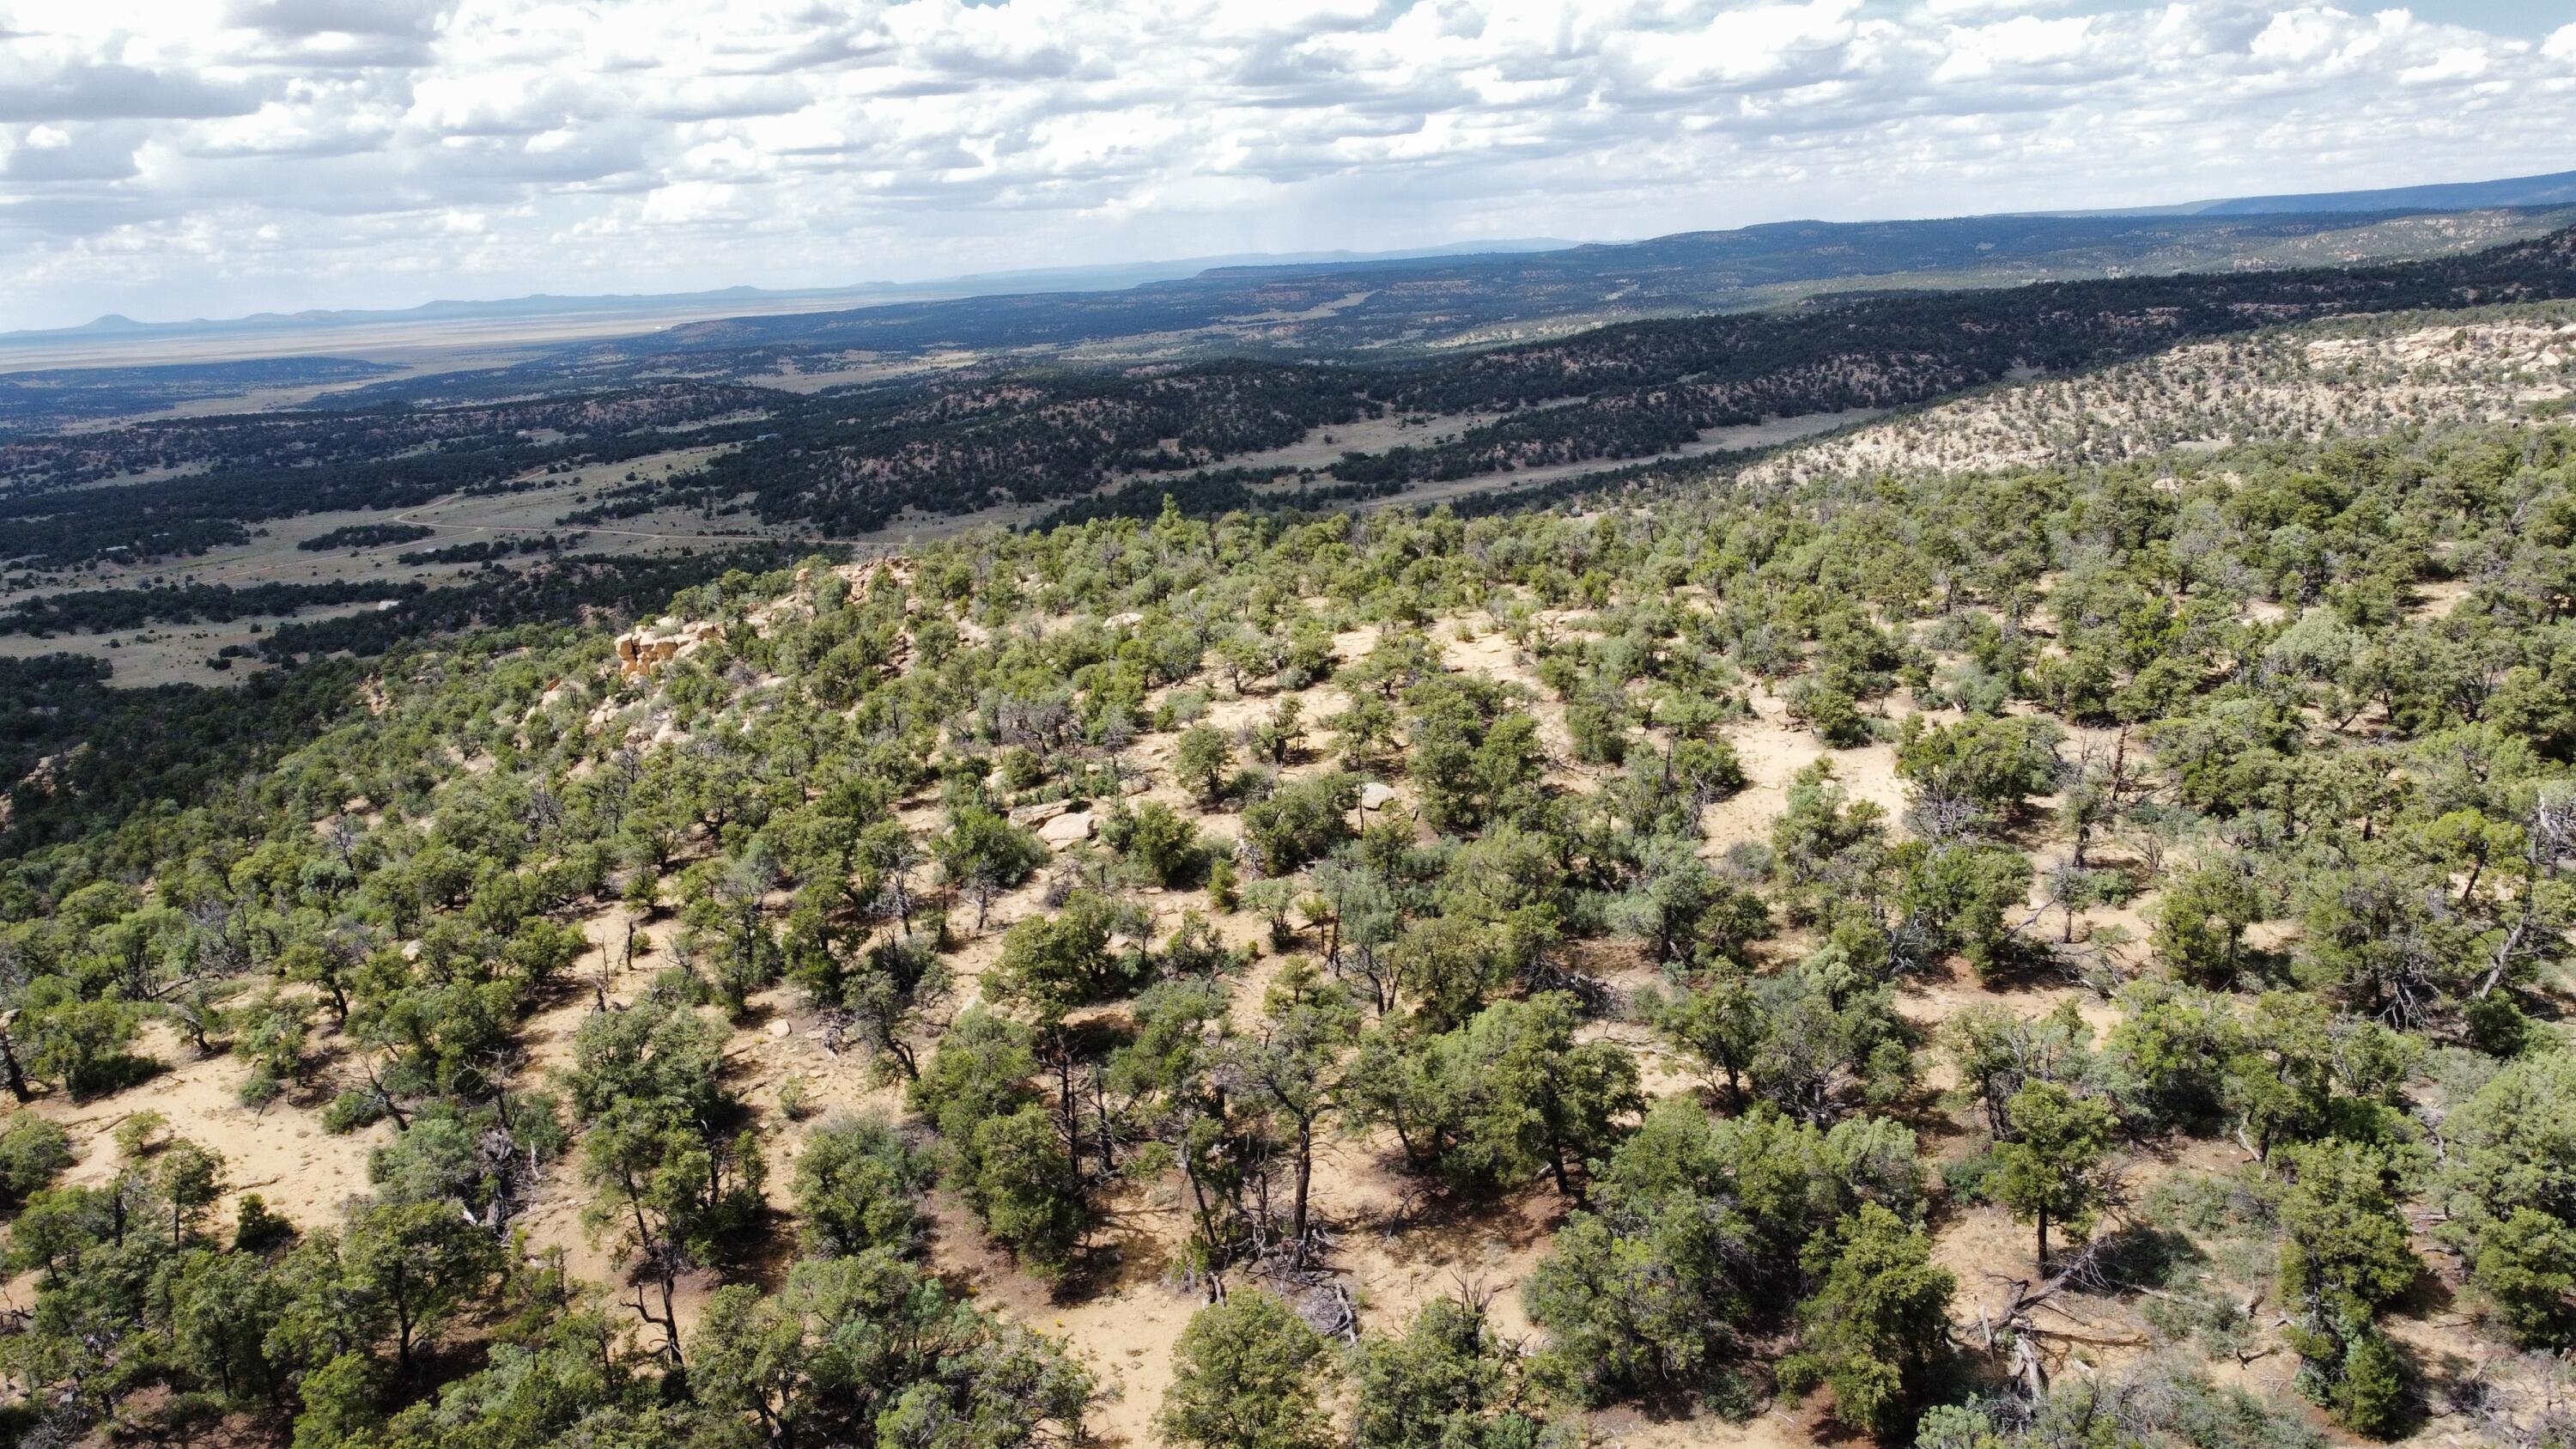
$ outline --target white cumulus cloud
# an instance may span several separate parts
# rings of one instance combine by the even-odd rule
[[[1609,238],[1809,216],[1856,218],[2139,203],[2237,192],[2356,188],[2576,167],[2576,25],[2537,39],[2486,34],[2393,5],[2229,0],[1045,0],[30,0],[0,0],[0,328],[59,324],[111,309],[144,316],[226,315],[269,307],[406,305],[434,296],[809,284],[1217,252],[1385,247],[1533,236]]]

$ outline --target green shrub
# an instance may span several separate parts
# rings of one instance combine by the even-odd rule
[[[1135,864],[1148,880],[1167,887],[1185,885],[1207,868],[1207,851],[1203,848],[1196,825],[1162,802],[1148,800],[1131,810],[1123,802],[1113,808],[1103,822],[1102,837],[1112,849]]]
[[[919,1247],[928,1222],[920,1199],[935,1175],[933,1157],[909,1144],[894,1126],[880,1116],[837,1117],[810,1132],[795,1172],[795,1198],[807,1249],[822,1256],[853,1256],[882,1247],[910,1254]]]
[[[1854,697],[1841,689],[1804,679],[1790,689],[1786,701],[1790,717],[1808,729],[1822,743],[1837,750],[1867,744],[1871,737],[1868,720],[1862,714]]]
[[[245,1193],[239,1202],[233,1246],[237,1252],[263,1253],[292,1239],[295,1235],[294,1226],[289,1220],[269,1210],[258,1193]]]
[[[1185,1329],[1173,1352],[1174,1374],[1155,1423],[1166,1441],[1198,1449],[1327,1449],[1337,1438],[1321,1397],[1336,1368],[1329,1344],[1274,1294],[1245,1288],[1200,1311]]]
[[[0,1208],[14,1209],[46,1186],[74,1161],[67,1135],[59,1125],[30,1111],[13,1112],[0,1132]]]

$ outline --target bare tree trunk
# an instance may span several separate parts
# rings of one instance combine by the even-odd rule
[[[7,1087],[17,1101],[23,1103],[31,1100],[33,1093],[15,1052],[14,1041],[5,1026],[0,1026],[0,1076],[4,1076]]]
[[[636,1285],[631,1305],[643,1322],[661,1328],[665,1337],[665,1351],[675,1367],[684,1363],[673,1309],[674,1289],[674,1275],[656,1271],[662,1303],[662,1313],[657,1317],[650,1309],[645,1299],[643,1285]]]
[[[1306,1256],[1310,1190],[1313,1161],[1313,1118],[1310,1113],[1299,1117],[1297,1157],[1292,1216],[1292,1265],[1302,1267]]]

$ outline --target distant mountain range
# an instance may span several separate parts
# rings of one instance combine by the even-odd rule
[[[2576,170],[2528,177],[2367,190],[2231,198],[2160,207],[2053,214],[2128,216],[2234,216],[2472,210],[2499,208],[2557,207],[2576,204]]]
[[[2529,177],[2365,191],[2231,198],[2160,207],[1876,222],[1785,222],[1611,244],[1532,239],[1373,253],[1258,254],[980,274],[933,281],[802,289],[731,288],[693,293],[439,301],[397,311],[318,311],[163,324],[106,316],[82,327],[0,334],[0,368],[32,383],[31,370],[150,366],[199,367],[244,359],[320,355],[415,363],[435,352],[430,372],[504,364],[489,386],[515,386],[529,369],[558,379],[592,369],[631,369],[642,356],[785,347],[917,356],[943,349],[1254,349],[1318,354],[1478,345],[1604,321],[1777,306],[1827,291],[2007,285],[2084,277],[2362,263],[2452,254],[2539,234],[2576,220],[2576,171]],[[393,382],[360,395],[408,392]],[[55,398],[65,378],[42,380]]]
[[[346,392],[347,401],[453,401],[622,382],[677,372],[756,383],[784,372],[828,372],[868,359],[1047,354],[1107,362],[1199,355],[1382,359],[1533,340],[1617,321],[1762,310],[1831,294],[2003,287],[2087,278],[2345,266],[2455,255],[2576,225],[2576,208],[2457,212],[2222,216],[1991,217],[1874,223],[1795,222],[1527,253],[1227,267],[1117,290],[986,295],[805,312],[712,318],[544,349],[509,367],[385,380]]]
[[[183,338],[547,317],[687,315],[737,315],[853,307],[1002,293],[1016,294],[1113,290],[1243,266],[1331,265],[1476,254],[1514,254],[1565,249],[1579,244],[1565,239],[1509,239],[1375,253],[1332,251],[1285,254],[1259,253],[971,274],[911,283],[878,282],[826,288],[776,289],[742,286],[688,293],[566,295],[540,294],[492,300],[438,300],[403,309],[355,309],[257,313],[238,318],[147,323],[113,313],[73,327],[0,332],[0,347],[55,344],[82,339]]]

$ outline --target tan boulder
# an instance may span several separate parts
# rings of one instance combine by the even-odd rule
[[[1046,821],[1038,827],[1037,833],[1041,841],[1052,847],[1061,848],[1091,838],[1096,830],[1096,818],[1088,811],[1061,815]]]

